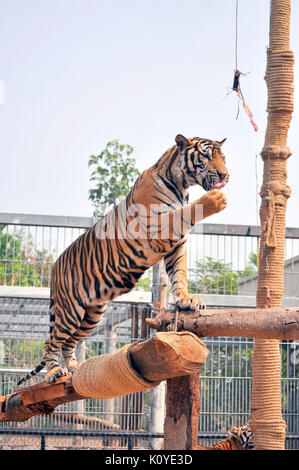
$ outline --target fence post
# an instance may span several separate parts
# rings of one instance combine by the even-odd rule
[[[107,325],[105,331],[105,341],[104,352],[105,354],[109,354],[115,351],[116,350],[117,336],[117,329],[118,325],[116,323],[115,325],[111,324],[112,325]],[[103,404],[105,416],[105,420],[109,422],[114,423],[114,399],[106,399],[108,400],[104,400]]]
[[[150,421],[149,428],[150,432],[155,433],[163,433],[164,426],[165,408],[165,381],[162,381],[159,386],[150,390]],[[153,266],[153,274],[152,297],[152,303],[160,301],[161,283],[162,276],[165,275],[165,270],[163,260],[161,262]],[[163,439],[159,438],[153,438],[150,443],[151,449],[155,450],[159,450],[163,448]]]
[[[45,450],[45,436],[43,433],[41,436],[41,441],[40,450]]]
[[[110,354],[116,350],[117,342],[117,332],[118,324],[111,324],[106,326],[105,331],[104,350],[104,354]],[[114,424],[115,400],[112,398],[110,399],[103,400],[104,419],[108,421],[109,423]],[[108,447],[112,447],[116,445],[116,437],[105,439],[103,437],[103,444]]]
[[[80,363],[84,361],[85,359],[85,340],[83,339],[78,342],[76,346],[76,357],[78,362]],[[74,408],[74,412],[79,415],[84,416],[85,410],[85,400],[80,400],[75,402]],[[81,446],[83,445],[84,438],[80,436],[74,436],[73,440],[73,444]],[[75,429],[79,430],[83,430],[85,425],[77,423],[76,422]]]

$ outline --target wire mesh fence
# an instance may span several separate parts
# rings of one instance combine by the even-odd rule
[[[95,222],[95,218],[81,217],[37,216],[0,213],[0,286],[16,286],[49,288],[50,284],[52,264],[65,249],[86,230],[90,228]],[[257,283],[257,269],[259,245],[259,228],[254,226],[203,224],[193,228],[188,237],[188,266],[189,290],[194,293],[226,295],[255,295]],[[291,297],[299,297],[299,229],[287,228],[286,232],[285,253],[285,293]],[[138,282],[136,289],[151,291],[152,285],[152,271],[150,268]]]
[[[52,263],[70,243],[94,223],[94,219],[7,215],[0,214],[0,286],[24,287],[28,295],[22,296],[0,294],[0,395],[12,394],[18,380],[35,366],[43,358],[43,349],[49,326],[48,309],[48,290],[50,283]],[[150,448],[153,439],[159,439],[150,430],[150,391],[108,400],[92,399],[61,405],[50,416],[36,416],[23,423],[1,423],[0,428],[0,448],[25,448],[45,446],[49,448],[126,448],[131,447]],[[205,338],[210,354],[200,373],[201,403],[199,433],[201,445],[209,445],[227,436],[226,432],[231,425],[239,426],[246,423],[250,412],[252,339],[243,338]],[[188,263],[190,290],[195,293],[234,296],[255,294],[257,278],[258,228],[239,226],[216,226],[206,225],[190,234],[188,242]],[[111,302],[101,322],[80,348],[81,357],[88,357],[111,351],[133,341],[147,338],[151,333],[145,323],[145,318],[151,314],[151,303],[140,302]],[[281,345],[282,363],[282,407],[287,426],[287,448],[299,448],[299,423],[298,411],[299,397],[299,344],[294,341],[282,341]],[[297,290],[299,235],[297,229],[287,229],[285,274],[287,295],[295,299],[299,297]],[[143,276],[136,289],[151,292],[153,285],[153,276],[151,271]],[[30,288],[45,288],[42,298],[30,298]],[[144,433],[136,437],[134,433]]]
[[[127,439],[113,437],[108,434],[114,432],[150,432],[150,390],[108,400],[90,399],[60,405],[50,416],[36,416],[23,423],[1,423],[0,428],[0,444],[14,446],[16,442],[27,442],[25,436],[12,434],[14,429],[16,433],[33,431],[57,433],[56,437],[52,435],[46,435],[47,445],[51,447],[68,446],[89,446],[87,437],[80,441],[73,436],[62,436],[61,432],[88,432],[95,445],[102,447],[128,447]],[[246,338],[220,338],[204,338],[210,352],[206,362],[201,368],[200,381],[201,408],[199,430],[200,435],[226,436],[226,432],[232,425],[239,426],[247,422],[250,412],[251,380],[251,358],[253,346],[253,340]],[[0,395],[12,394],[18,380],[32,368],[42,358],[44,341],[47,337],[47,299],[28,299],[0,298]],[[144,327],[144,319],[151,313],[151,306],[144,304],[130,304],[112,303],[101,322],[90,337],[85,340],[83,354],[85,358],[111,351],[133,341],[143,339],[152,333]],[[288,445],[297,446],[299,441],[291,438],[299,435],[299,418],[298,413],[299,391],[298,375],[299,369],[299,345],[293,341],[281,341],[282,365],[282,404],[284,417],[287,423],[288,437]],[[144,440],[134,439],[134,446],[140,448],[152,445],[149,437]],[[98,436],[99,432],[106,432],[107,436]],[[28,315],[31,304],[34,314]],[[33,382],[40,380],[41,376],[33,378]],[[28,447],[33,438],[32,433],[28,443]],[[207,436],[205,442],[213,442]]]

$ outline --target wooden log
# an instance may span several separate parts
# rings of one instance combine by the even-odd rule
[[[164,423],[164,449],[169,450],[188,450],[195,449],[198,443],[198,432],[200,408],[200,393],[199,370],[195,375],[191,370],[190,375],[184,375],[179,377],[175,376],[167,380],[166,407],[166,413]],[[160,302],[159,309],[166,309],[167,303],[167,277],[161,277]],[[191,344],[188,352],[192,361],[194,351]],[[175,320],[174,331],[177,331],[177,323]],[[187,350],[183,351],[186,355]]]
[[[201,340],[191,333],[183,332],[179,333],[169,332],[160,332],[149,340],[131,344],[129,351],[130,362],[133,373],[139,375],[147,382],[149,388],[152,381],[154,386],[162,380],[181,374],[197,373],[208,354],[208,349]],[[10,396],[0,397],[0,422],[15,421],[24,421],[36,415],[51,413],[60,404],[86,398],[75,389],[71,374],[70,376],[59,378],[54,384],[49,384],[44,381],[34,385],[17,389]],[[76,370],[84,370],[88,360],[80,364]],[[114,396],[122,396],[122,391],[118,388]],[[103,355],[97,357],[100,359]]]
[[[152,338],[141,343],[137,343],[133,344],[130,350],[131,356],[131,361],[134,368],[142,377],[151,382],[160,381],[173,377],[182,376],[188,374],[196,374],[208,356],[208,350],[204,343],[193,334],[186,332],[172,332],[171,336],[168,332],[159,332]]]
[[[166,414],[164,426],[164,449],[169,450],[185,450],[196,449],[198,442],[198,427],[200,408],[200,391],[199,372],[195,374],[167,380],[167,393]]]
[[[199,337],[220,336],[234,336],[264,338],[291,339],[299,339],[299,309],[278,309],[272,310],[266,309],[208,310],[197,313],[179,313],[176,319],[174,313],[165,309],[157,310],[157,317],[146,320],[149,326],[158,330],[169,331],[175,328],[182,331],[191,331]],[[167,406],[164,430],[165,440],[164,448],[169,450],[182,449],[188,450],[197,448],[197,436],[200,406],[199,373],[198,376],[181,377],[167,380]]]
[[[18,389],[11,395],[4,397],[5,396],[0,397],[1,406],[0,417],[0,422],[17,421],[25,421],[33,416],[40,415],[45,415],[49,414],[60,404],[82,399],[83,397],[76,393],[72,386],[70,376],[59,378],[55,384],[48,384],[46,380],[34,385]]]
[[[191,331],[199,337],[223,336],[234,337],[247,337],[268,339],[291,340],[299,340],[299,308],[294,308],[284,309],[280,308],[274,309],[261,309],[245,308],[243,309],[214,309],[203,311],[196,313],[191,312],[179,313],[177,323],[178,331]],[[171,331],[174,326],[174,312],[167,310],[160,310],[155,318],[147,318],[148,325],[156,330]]]

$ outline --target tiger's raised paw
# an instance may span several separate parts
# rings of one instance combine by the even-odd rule
[[[182,311],[187,311],[189,310],[194,311],[198,311],[202,310],[206,308],[206,306],[203,300],[199,297],[188,295],[187,295],[176,300],[176,307],[177,307]]]
[[[58,379],[64,376],[66,376],[70,374],[70,371],[66,368],[59,366],[54,366],[46,375],[46,382],[49,383],[55,383],[57,380]]]
[[[225,194],[217,189],[206,192],[200,199],[194,202],[197,204],[202,205],[202,211],[203,219],[217,213],[223,210],[227,207],[227,198]]]

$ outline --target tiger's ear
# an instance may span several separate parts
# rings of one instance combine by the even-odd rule
[[[180,134],[178,134],[175,139],[176,143],[181,149],[185,147],[190,145],[190,143],[188,139],[182,135]]]
[[[220,148],[223,144],[224,144],[227,139],[228,138],[225,138],[221,141],[215,141]]]

